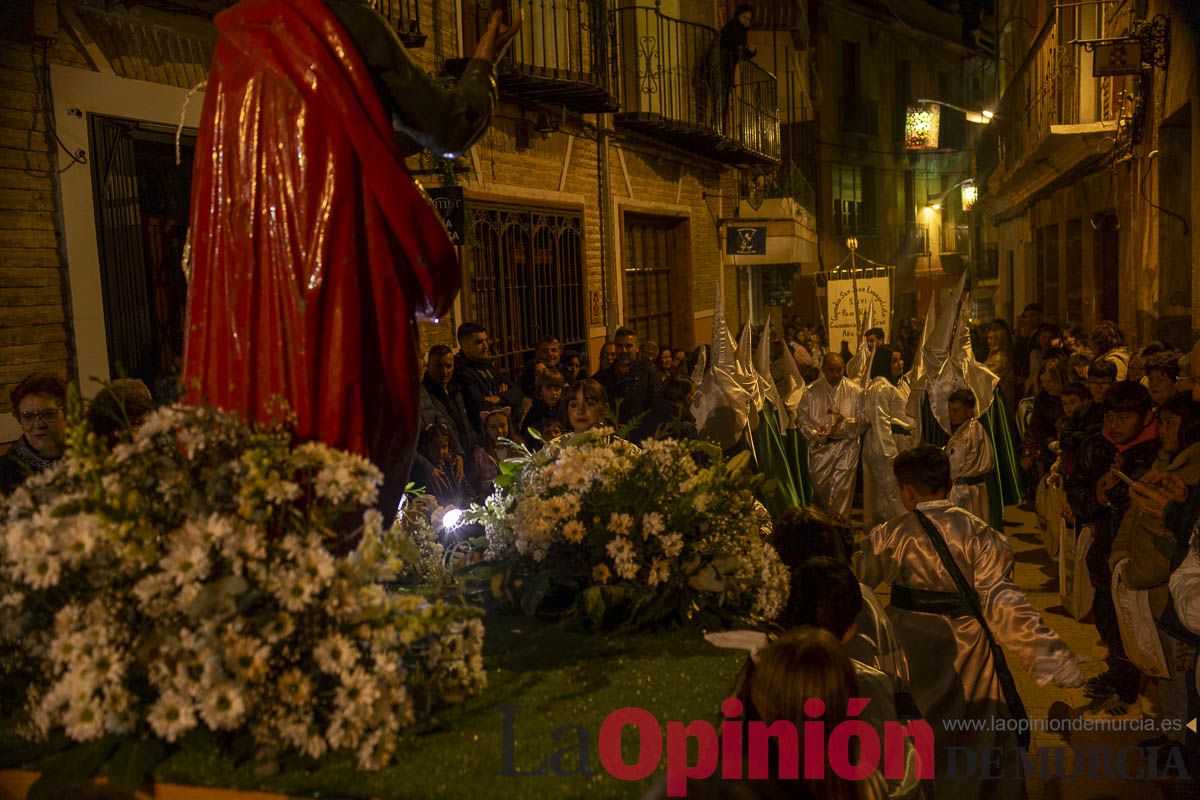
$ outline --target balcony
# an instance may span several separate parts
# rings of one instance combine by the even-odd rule
[[[876,101],[861,97],[851,96],[843,98],[841,125],[842,133],[873,137],[878,136],[878,105]]]
[[[751,171],[742,171],[739,176],[739,190],[742,197],[768,200],[773,199],[792,199],[794,208],[806,210],[810,214],[814,212],[816,195],[814,188],[796,164],[786,160],[777,168],[772,168],[764,172],[761,168]]]
[[[523,24],[497,69],[499,89],[503,92],[536,101],[558,104],[583,113],[610,112],[616,110],[610,57],[611,43],[609,0],[513,0],[509,5],[523,13]],[[496,4],[479,0],[461,0],[462,53],[471,54],[486,29]],[[449,60],[442,67],[446,74],[460,74],[468,58]],[[415,5],[418,0],[391,0]]]
[[[970,246],[970,230],[968,225],[945,223],[941,229],[941,238],[939,251],[942,255],[953,254],[968,254]]]
[[[906,224],[900,236],[897,252],[909,257],[916,256],[930,256],[929,239],[929,230],[928,225],[909,220]]]
[[[1007,86],[991,130],[979,141],[978,160],[983,171],[994,165],[982,202],[992,214],[1009,215],[1064,183],[1099,166],[1116,141],[1123,96],[1130,76],[1092,77],[1092,56],[1071,41],[1094,37],[1096,32],[1080,30],[1072,18],[1051,16],[1040,30],[1024,60]]]
[[[401,41],[406,47],[413,48],[423,47],[427,37],[420,29],[418,0],[377,0],[375,7],[392,25]]]
[[[613,11],[620,90],[620,110],[614,120],[619,126],[651,136],[696,153],[732,164],[778,164],[781,157],[776,77],[751,61],[738,62],[728,83],[724,80],[718,32],[710,27],[666,16],[656,8],[630,7]]]

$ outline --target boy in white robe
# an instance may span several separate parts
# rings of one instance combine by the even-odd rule
[[[983,799],[1023,797],[1025,789],[1016,733],[1002,723],[1013,714],[1002,690],[1000,666],[996,661],[985,630],[942,559],[932,537],[936,533],[972,594],[993,638],[1024,665],[1039,685],[1081,686],[1082,678],[1076,656],[1055,632],[1047,627],[1020,587],[1012,581],[1013,556],[1005,537],[974,515],[954,506],[946,498],[951,486],[949,461],[938,447],[922,446],[900,453],[893,465],[907,513],[872,529],[854,565],[858,578],[868,586],[890,583],[892,595],[888,612],[908,656],[912,695],[934,732],[936,761],[934,797]],[[966,748],[979,755],[1000,747],[1002,779],[984,779],[998,770],[977,770],[955,778],[948,759],[955,756],[962,771],[962,751],[951,748]],[[947,725],[946,720],[986,720],[978,731]],[[998,717],[1001,725],[989,724]]]
[[[943,449],[950,463],[952,485],[949,495],[950,502],[986,521],[990,518],[990,500],[985,480],[995,467],[995,454],[990,438],[975,416],[976,401],[973,393],[968,389],[959,389],[950,394],[947,401],[948,418],[952,429],[951,436]]]

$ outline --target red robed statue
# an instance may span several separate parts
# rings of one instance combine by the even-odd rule
[[[402,157],[421,145],[439,154],[460,153],[484,132],[495,102],[494,64],[521,23],[504,25],[498,12],[455,88],[443,89],[412,63],[389,24],[365,4],[346,0],[245,0],[215,17],[218,38],[208,80],[193,174],[184,377],[189,403],[206,402],[263,423],[293,413],[298,437],[366,455],[385,472],[380,508],[390,520],[402,494],[417,434],[419,367],[415,319],[445,314],[460,286],[460,264],[438,213],[408,172]]]

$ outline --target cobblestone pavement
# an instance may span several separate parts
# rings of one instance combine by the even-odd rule
[[[1081,689],[1065,690],[1052,686],[1038,687],[1024,669],[1010,659],[1019,689],[1031,720],[1087,717],[1101,728],[1066,732],[1033,731],[1032,749],[1064,750],[1065,769],[1046,769],[1047,775],[1030,775],[1027,782],[1031,800],[1049,800],[1085,798],[1139,798],[1143,800],[1195,800],[1200,797],[1200,782],[1178,778],[1179,770],[1155,755],[1151,764],[1146,749],[1121,751],[1125,748],[1137,748],[1139,743],[1161,735],[1157,724],[1160,716],[1154,690],[1148,686],[1127,714],[1116,716],[1101,712],[1087,712],[1089,701]],[[1024,589],[1049,626],[1056,630],[1081,659],[1085,679],[1103,671],[1105,650],[1092,623],[1076,621],[1063,606],[1059,595],[1058,564],[1046,550],[1034,516],[1009,506],[1005,514],[1005,530],[1016,559],[1015,580]],[[1114,763],[1110,772],[1102,761],[1107,757]],[[1144,776],[1141,780],[1122,780],[1122,773],[1128,777]],[[1092,758],[1092,769],[1082,762]],[[1120,756],[1122,769],[1115,764]]]

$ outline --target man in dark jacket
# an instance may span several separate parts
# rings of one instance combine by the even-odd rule
[[[650,410],[652,400],[658,395],[663,382],[663,376],[653,365],[639,356],[638,334],[630,328],[622,327],[615,333],[614,340],[617,350],[617,361],[609,368],[598,374],[596,379],[604,388],[608,396],[610,407],[616,407],[618,423],[623,425],[637,418],[643,417],[629,436],[634,442],[638,442],[654,434],[647,427],[648,416],[641,416]]]
[[[507,388],[500,375],[499,371],[490,359],[490,347],[488,333],[484,326],[476,322],[468,321],[459,326],[457,336],[460,349],[454,360],[453,382],[461,391],[469,421],[477,433],[481,432],[480,412],[488,407],[501,404],[501,395]]]
[[[1127,704],[1136,701],[1140,678],[1139,671],[1126,657],[1111,593],[1112,574],[1108,564],[1113,543],[1130,501],[1128,486],[1114,473],[1118,471],[1137,481],[1153,464],[1159,445],[1151,411],[1152,401],[1147,390],[1135,381],[1121,381],[1114,384],[1104,395],[1105,416],[1102,432],[1085,440],[1076,454],[1074,468],[1065,483],[1068,501],[1079,523],[1093,525],[1094,537],[1087,558],[1087,565],[1095,593],[1093,612],[1099,634],[1108,648],[1107,671],[1087,682],[1085,692],[1101,702],[1115,699]]]
[[[473,449],[475,433],[469,419],[462,393],[453,380],[455,368],[455,357],[447,345],[436,345],[431,347],[427,357],[427,367],[420,386],[420,418],[422,430],[437,422],[444,422],[450,431],[450,447],[460,479],[465,461]],[[419,453],[416,457],[419,462],[424,457]]]

